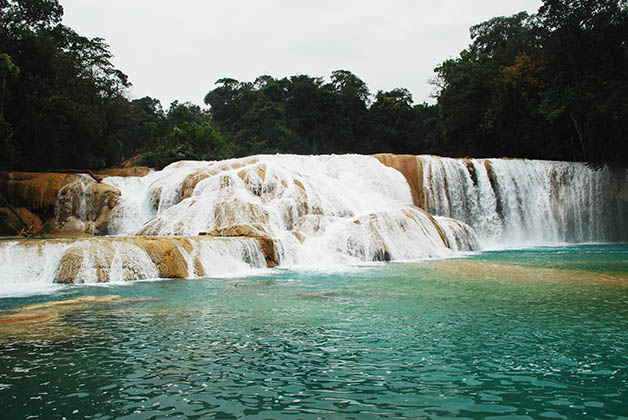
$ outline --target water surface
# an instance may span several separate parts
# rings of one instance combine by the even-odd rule
[[[345,272],[307,272],[276,270],[254,278],[172,280],[100,286],[65,287],[50,294],[0,299],[3,316],[34,313],[44,319],[0,324],[0,402],[5,418],[89,418],[93,419],[220,418],[532,418],[625,418],[628,401],[628,245],[588,245],[584,246],[488,252],[461,259],[355,267]],[[49,303],[89,296],[121,296],[100,301],[75,301],[62,305]],[[44,304],[19,311],[19,306]]]

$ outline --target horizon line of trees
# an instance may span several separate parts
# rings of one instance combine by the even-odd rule
[[[537,14],[519,13],[509,17],[496,17],[470,28],[471,44],[456,58],[445,60],[435,68],[436,104],[414,104],[411,93],[404,87],[372,94],[364,82],[348,70],[334,70],[328,80],[301,74],[277,79],[265,74],[251,82],[222,77],[204,98],[206,109],[191,103],[172,102],[166,111],[156,98],[127,99],[128,77],[111,64],[109,47],[102,38],[85,38],[60,23],[64,12],[57,0],[0,0],[0,170],[37,170],[110,167],[141,153],[143,163],[157,168],[182,159],[214,160],[264,153],[322,154],[327,153],[381,153],[433,154],[455,157],[514,157],[579,161],[628,167],[628,2],[624,0],[544,0]]]

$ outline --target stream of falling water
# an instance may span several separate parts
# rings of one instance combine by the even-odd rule
[[[465,222],[474,229],[484,247],[497,248],[565,243],[628,241],[628,170],[593,169],[581,163],[575,163],[511,159],[454,159],[420,155],[423,171],[422,181],[427,198],[427,206],[431,213],[449,217]]]
[[[580,163],[496,159],[453,159],[419,155],[420,170],[417,174],[429,214],[413,206],[411,189],[401,173],[370,156],[352,155],[299,156],[295,155],[264,155],[215,162],[181,161],[142,177],[109,177],[103,182],[121,192],[109,223],[109,232],[117,238],[72,239],[52,241],[0,241],[0,254],[5,262],[0,267],[6,293],[50,288],[54,282],[96,283],[171,277],[197,277],[223,275],[262,268],[270,261],[283,267],[334,270],[381,261],[408,261],[448,258],[473,250],[580,242],[628,240],[627,206],[628,198],[627,171],[594,170]],[[271,239],[273,256],[253,239],[237,239],[232,236]],[[79,218],[88,216],[87,202],[73,203]],[[83,189],[89,189],[89,178],[79,178]],[[139,239],[154,236],[152,241]]]

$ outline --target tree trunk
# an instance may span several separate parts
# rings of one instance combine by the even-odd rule
[[[586,160],[586,153],[584,141],[583,136],[576,119],[572,113],[569,114],[569,115],[572,122],[578,138],[581,148],[583,155],[583,160]]]

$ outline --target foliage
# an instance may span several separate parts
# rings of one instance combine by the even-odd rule
[[[2,150],[2,163],[5,168],[42,169],[66,167],[100,167],[113,164],[122,159],[120,139],[114,134],[115,119],[121,117],[110,111],[120,102],[124,102],[123,91],[129,84],[127,77],[111,65],[108,47],[101,38],[88,39],[60,24],[63,10],[56,0],[3,0],[0,4],[0,78],[2,91],[0,95],[0,146]]]
[[[182,160],[221,160],[231,157],[231,151],[229,146],[220,133],[213,128],[209,122],[198,123],[196,122],[184,122],[172,128],[172,129],[166,136],[156,138],[152,144],[150,150],[146,155],[144,159],[145,163],[153,167],[163,167],[172,162]]]
[[[455,59],[447,60],[436,68],[438,83],[441,89],[438,96],[444,140],[456,155],[472,155],[505,156],[571,160],[628,165],[628,142],[624,139],[628,128],[628,46],[625,39],[628,32],[628,10],[624,1],[610,0],[545,0],[537,15],[530,16],[523,12],[510,17],[497,17],[471,28],[472,44]]]
[[[181,103],[174,101],[165,116],[155,123],[151,123],[152,133],[152,138],[148,144],[147,150],[141,163],[154,167],[160,168],[179,160],[219,160],[229,158],[233,156],[231,145],[226,142],[223,136],[210,124],[208,114],[201,110],[199,106],[189,103]],[[145,105],[150,102],[145,97]]]
[[[210,107],[209,114],[212,122],[234,146],[235,155],[240,156],[258,153],[273,153],[277,152],[310,154],[331,153],[371,153],[375,152],[418,153],[425,147],[432,149],[440,139],[436,107],[425,104],[413,106],[411,94],[405,89],[395,89],[389,92],[378,92],[373,103],[368,87],[362,80],[348,70],[338,70],[331,73],[330,82],[326,83],[323,78],[300,75],[279,79],[266,75],[260,76],[253,82],[240,82],[230,77],[216,81],[219,86],[207,93],[205,101]]]
[[[470,27],[471,43],[457,58],[445,60],[435,68],[436,104],[415,104],[408,89],[397,88],[372,94],[366,84],[349,70],[334,70],[328,78],[297,75],[277,79],[265,74],[250,83],[222,77],[205,96],[206,110],[192,103],[174,101],[165,112],[158,100],[148,97],[128,101],[124,94],[130,84],[126,76],[112,65],[108,46],[102,38],[85,38],[62,24],[63,9],[56,0],[0,0],[0,169],[39,170],[61,168],[97,168],[113,165],[141,153],[145,164],[161,167],[180,159],[219,159],[263,153],[430,153],[451,156],[497,157],[502,156],[586,161],[628,166],[628,100],[628,8],[625,0],[544,0],[537,14],[522,12],[506,17],[497,17]]]

